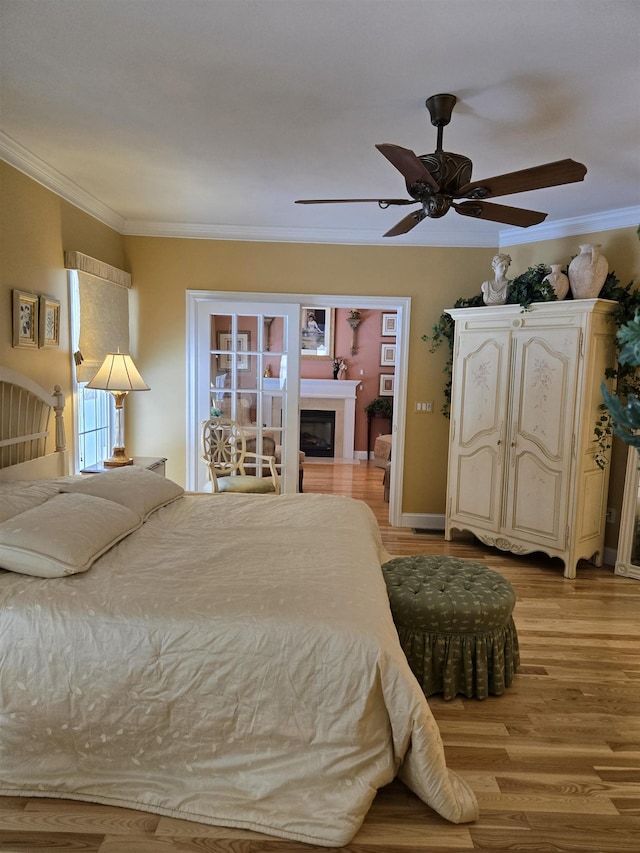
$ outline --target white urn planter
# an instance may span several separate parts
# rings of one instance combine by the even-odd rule
[[[556,294],[558,300],[563,300],[569,292],[570,285],[568,276],[562,272],[563,264],[550,264],[551,272],[542,280],[548,281]]]
[[[597,298],[605,282],[608,271],[608,263],[605,257],[599,253],[600,244],[581,244],[580,253],[569,264],[568,273],[571,291],[575,299]]]

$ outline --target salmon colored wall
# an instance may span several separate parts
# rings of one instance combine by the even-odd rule
[[[382,336],[382,311],[359,308],[357,302],[352,307],[360,311],[361,321],[356,331],[356,353],[351,356],[351,328],[347,321],[351,309],[335,309],[335,321],[334,350],[335,356],[345,361],[348,368],[345,378],[351,380],[359,380],[361,384],[358,388],[355,424],[355,450],[366,453],[367,443],[367,419],[364,407],[375,398],[379,396],[379,377],[381,373],[394,374],[394,367],[380,365],[380,346],[382,342],[395,343],[395,338]],[[333,379],[333,359],[301,358],[301,378],[318,379]]]

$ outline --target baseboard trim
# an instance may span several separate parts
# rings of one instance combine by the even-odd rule
[[[419,514],[403,513],[401,517],[401,526],[406,527],[432,530],[435,531],[444,531],[445,525],[445,518],[444,514]]]

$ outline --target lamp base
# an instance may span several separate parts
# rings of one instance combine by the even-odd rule
[[[103,461],[104,467],[119,467],[129,465],[133,465],[133,458],[129,457],[125,454],[125,447],[114,447],[112,457]]]

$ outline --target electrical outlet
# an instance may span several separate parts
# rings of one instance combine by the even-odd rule
[[[606,523],[615,524],[616,520],[616,512],[615,508],[609,507],[606,513]]]

